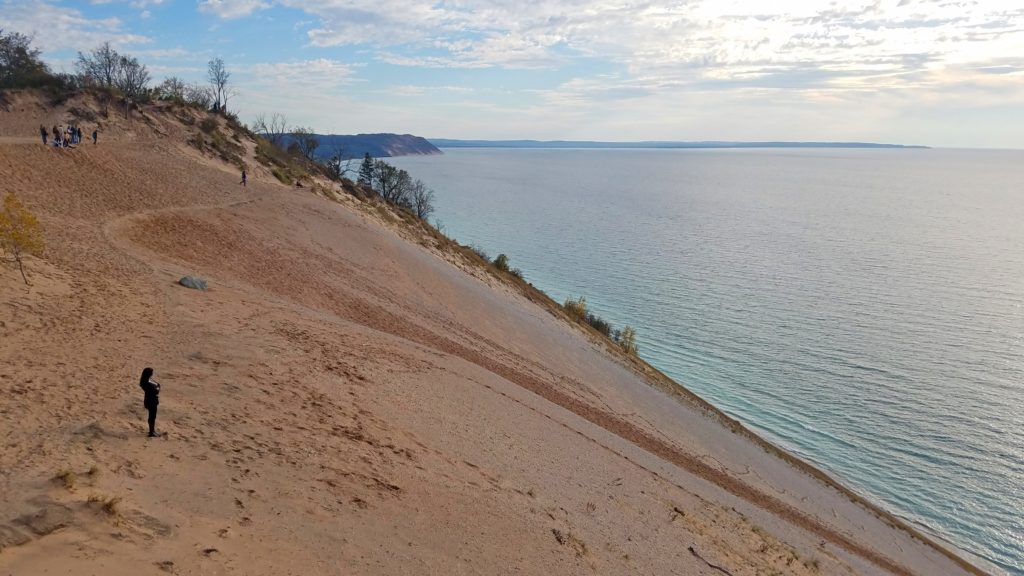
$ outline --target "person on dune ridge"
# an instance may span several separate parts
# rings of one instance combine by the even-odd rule
[[[155,423],[159,401],[160,383],[150,379],[154,371],[151,367],[146,367],[142,372],[140,380],[140,386],[144,392],[144,407],[148,410],[149,437],[158,437],[161,435],[155,431]]]

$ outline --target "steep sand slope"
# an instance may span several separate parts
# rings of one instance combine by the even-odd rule
[[[0,144],[0,175],[42,218],[49,244],[46,260],[30,262],[31,288],[8,266],[0,271],[0,573],[174,574],[860,574],[959,574],[965,571],[942,554],[719,423],[717,419],[660,391],[575,329],[502,285],[473,277],[353,208],[257,178],[242,190],[232,169],[196,159],[177,137],[188,129],[166,125],[163,138],[143,137],[62,151],[16,141]],[[159,423],[165,438],[147,440],[137,373],[148,364],[164,386]],[[190,291],[174,284],[185,273],[198,273],[212,282],[209,292]],[[71,488],[52,478],[64,469],[77,473]],[[109,513],[94,497],[121,499]]]

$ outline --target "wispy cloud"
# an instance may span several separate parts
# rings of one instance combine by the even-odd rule
[[[200,0],[199,5],[199,9],[204,12],[212,13],[222,18],[236,18],[249,15],[257,11],[270,7],[270,3],[260,0]]]
[[[727,81],[776,87],[791,83],[796,89],[812,84],[825,88],[877,80],[880,74],[894,75],[967,65],[967,69],[980,69],[996,54],[1024,48],[1024,10],[1011,4],[940,2],[841,0],[822,7],[795,0],[767,3],[743,0],[726,3],[708,0],[673,4],[648,2],[625,4],[612,0],[453,1],[411,4],[398,0],[277,0],[280,4],[304,11],[317,21],[307,33],[311,47],[362,45],[377,47],[377,58],[386,63],[411,67],[444,68],[557,68],[575,57],[599,57],[622,66],[635,77],[662,76],[666,82]],[[226,17],[235,17],[266,6],[262,0],[204,0],[203,8]]]
[[[197,52],[178,47],[172,48],[158,48],[137,50],[133,50],[132,54],[146,61],[153,60],[167,60],[171,59],[178,60],[196,60],[202,58],[208,58],[209,52]]]
[[[104,42],[108,41],[117,46],[145,45],[151,42],[150,38],[125,31],[122,20],[114,17],[98,19],[92,19],[85,17],[79,9],[56,6],[40,0],[5,0],[0,3],[2,11],[4,28],[36,37],[40,48],[49,51],[55,51],[68,49],[85,50]]]

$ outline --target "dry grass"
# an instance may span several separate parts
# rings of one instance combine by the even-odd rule
[[[109,516],[114,517],[120,516],[120,504],[122,500],[119,496],[105,496],[93,493],[87,498],[87,503],[91,505],[98,505],[100,510]]]
[[[75,489],[77,481],[77,475],[72,471],[68,469],[64,469],[57,473],[57,474],[53,479],[61,483],[66,490],[72,491]]]

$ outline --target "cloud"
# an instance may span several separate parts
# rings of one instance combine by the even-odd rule
[[[266,90],[270,89],[288,94],[335,94],[339,89],[358,81],[354,71],[362,65],[345,63],[323,58],[312,60],[293,62],[263,63],[243,67],[238,70],[241,87],[256,90]]]
[[[406,55],[385,51],[378,53],[378,59],[384,62],[397,65],[431,68],[480,68],[499,67],[509,69],[550,69],[564,63],[565,59],[554,51],[554,43],[549,39],[526,39],[509,35],[499,36],[495,35],[476,41],[449,41],[443,40],[434,42],[430,51],[439,54],[429,54]]]
[[[785,0],[768,5],[750,0],[725,3],[712,1],[660,4],[649,1],[627,4],[611,0],[554,0],[498,1],[456,0],[433,3],[409,3],[403,0],[275,0],[279,4],[303,11],[317,20],[307,35],[312,46],[369,45],[379,48],[385,61],[413,66],[451,67],[542,67],[559,63],[557,46],[577,55],[599,55],[637,68],[675,64],[728,65],[771,55],[806,62],[835,57],[841,51],[844,58],[873,57],[907,51],[920,52],[945,42],[944,52],[954,52],[963,42],[990,42],[1009,34],[1020,44],[1024,11],[995,3],[976,5],[969,10],[954,2],[923,3],[840,0],[823,9],[797,0]],[[225,17],[239,17],[269,6],[272,0],[201,0],[200,9]]]
[[[408,97],[416,97],[431,96],[443,94],[464,96],[477,91],[470,88],[459,86],[447,86],[397,85],[387,87],[376,90],[376,93],[387,96]]]
[[[201,0],[198,7],[201,11],[214,14],[222,18],[236,18],[249,15],[257,11],[270,7],[269,3],[262,0]]]
[[[158,48],[135,50],[132,51],[132,55],[144,61],[159,60],[192,61],[202,61],[205,69],[205,63],[209,60],[212,53],[208,50],[202,51],[194,51],[179,47],[171,48]]]
[[[134,8],[140,9],[144,10],[141,15],[148,13],[147,8],[163,4],[165,0],[89,0],[89,4],[94,6],[99,5],[122,4],[127,4]],[[144,18],[149,16],[143,16]]]
[[[16,1],[6,0],[0,3],[0,9],[4,13],[3,22],[4,28],[34,36],[40,48],[46,52],[58,51],[66,49],[85,50],[107,41],[118,47],[145,44],[152,42],[148,37],[123,31],[123,22],[118,18],[89,19],[76,9],[57,6],[41,0]]]

